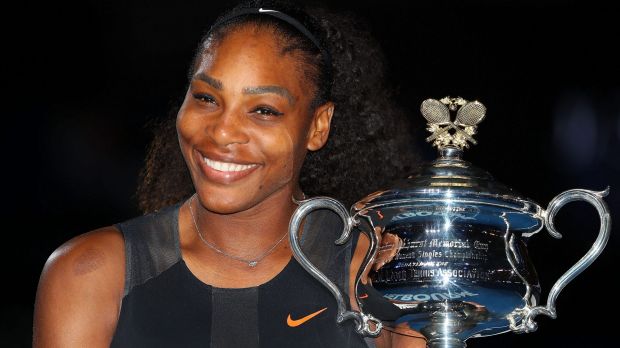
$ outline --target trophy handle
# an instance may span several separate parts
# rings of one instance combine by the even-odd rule
[[[580,189],[575,189],[566,191],[556,196],[549,204],[547,211],[543,211],[542,215],[546,227],[549,233],[555,238],[561,238],[562,236],[555,228],[553,219],[559,210],[567,203],[580,200],[586,201],[595,207],[600,217],[600,227],[598,237],[587,253],[574,265],[556,281],[548,296],[546,308],[545,306],[526,307],[520,310],[523,317],[523,322],[518,326],[511,325],[511,329],[520,332],[534,332],[537,328],[537,324],[533,319],[540,314],[546,315],[554,319],[556,318],[556,308],[555,303],[559,294],[565,286],[584,270],[591,265],[594,260],[599,256],[607,244],[611,227],[611,221],[609,209],[602,198],[608,195],[609,191],[609,186],[603,191],[598,192]]]
[[[289,239],[293,254],[296,259],[302,266],[309,273],[330,291],[336,300],[338,309],[337,322],[341,323],[346,320],[353,319],[356,323],[356,331],[363,336],[377,337],[382,329],[382,325],[381,321],[366,313],[347,310],[345,298],[339,288],[315,266],[312,264],[303,252],[299,240],[299,229],[304,218],[313,211],[319,209],[328,209],[336,213],[344,221],[344,226],[342,234],[334,243],[339,245],[344,244],[350,237],[351,229],[358,224],[349,214],[344,206],[338,201],[332,198],[326,197],[316,197],[301,201],[298,201],[299,205],[292,216],[289,225]],[[356,299],[359,306],[359,300],[356,293]],[[369,324],[374,322],[374,328]]]

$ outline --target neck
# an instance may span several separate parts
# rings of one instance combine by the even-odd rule
[[[212,212],[204,208],[196,198],[192,203],[198,227],[204,238],[222,250],[240,257],[251,259],[261,252],[272,246],[287,232],[290,218],[297,205],[292,202],[293,190],[288,189],[277,192],[255,206],[242,212],[231,214],[220,214]],[[301,198],[301,190],[294,197]],[[287,244],[284,239],[281,244]]]

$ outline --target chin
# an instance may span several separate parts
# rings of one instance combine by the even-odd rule
[[[204,207],[208,210],[213,213],[225,215],[238,213],[246,210],[253,206],[253,204],[244,200],[220,199],[208,198],[204,200],[200,199],[204,203]],[[215,197],[221,197],[220,195]]]

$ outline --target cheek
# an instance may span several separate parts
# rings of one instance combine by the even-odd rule
[[[180,144],[182,148],[192,141],[197,135],[199,128],[195,121],[195,119],[183,106],[177,115],[176,122],[176,128]]]
[[[276,178],[279,183],[287,183],[293,180],[297,174],[303,162],[305,153],[305,146],[294,140],[300,138],[289,129],[284,128],[277,132],[277,136],[267,137],[263,137],[264,141],[261,145],[269,159],[272,165],[272,170],[277,172]]]
[[[283,171],[286,175],[287,181],[293,180],[294,174],[296,154],[296,149],[293,142],[292,138],[289,133],[285,133],[284,141],[283,141],[286,145],[287,153],[281,158],[285,159],[285,162],[281,164]]]
[[[193,145],[199,140],[202,127],[197,117],[190,112],[184,111],[182,107],[177,115],[176,122],[176,127],[178,144],[183,158],[191,173],[192,177],[194,177],[194,171],[192,161],[192,151]]]

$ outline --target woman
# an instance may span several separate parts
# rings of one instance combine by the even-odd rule
[[[61,246],[50,257],[41,276],[35,312],[34,346],[90,347],[119,346],[155,346],[272,347],[301,346],[348,347],[365,346],[365,342],[354,332],[353,323],[335,324],[335,299],[292,258],[286,235],[295,200],[303,198],[300,180],[307,192],[331,194],[339,186],[356,194],[339,198],[351,201],[385,180],[404,172],[394,154],[405,160],[397,132],[408,127],[391,119],[393,109],[380,82],[381,66],[371,65],[374,52],[355,45],[360,40],[329,27],[326,15],[320,23],[292,6],[251,3],[239,6],[218,19],[201,43],[190,70],[190,83],[174,127],[166,126],[151,148],[140,193],[142,206],[153,213],[113,226],[106,227],[81,235]],[[359,265],[366,241],[337,248],[313,236],[326,235],[323,230],[340,230],[338,219],[320,211],[304,223],[305,245],[337,284],[348,290]],[[185,166],[177,164],[172,144],[178,140]],[[384,333],[379,344],[389,343],[390,333]],[[192,181],[187,186],[182,178],[188,171]],[[176,128],[177,137],[164,132]],[[312,154],[328,144],[321,154]],[[413,340],[423,347],[423,340]]]

